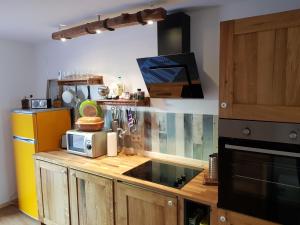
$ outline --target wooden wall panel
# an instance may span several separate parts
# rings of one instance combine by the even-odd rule
[[[270,31],[260,32],[257,33],[258,37],[257,50],[258,51],[257,58],[257,81],[256,79],[257,85],[257,104],[272,105],[272,97],[274,92],[277,92],[273,88],[273,76],[274,60],[275,48],[274,50],[275,38],[275,31],[274,30]],[[255,74],[251,75],[252,76]],[[251,103],[253,102],[248,102]]]
[[[257,32],[265,31],[270,30],[286,28],[296,26],[300,26],[300,9],[296,10],[295,10],[284,12],[271,14],[267,15],[251,17],[250,18],[246,18],[235,20],[235,25],[234,30],[235,34],[241,34]]]
[[[293,27],[288,29],[287,45],[287,51],[286,76],[286,101],[287,105],[292,106],[299,106],[300,104],[300,26],[296,27]]]
[[[276,31],[275,44],[275,53],[274,64],[273,79],[272,84],[273,82],[273,90],[277,91],[273,92],[272,99],[272,103],[275,105],[285,105],[285,100],[286,78],[286,70],[285,66],[286,66],[287,44],[287,29],[277,29]]]
[[[221,37],[220,38],[220,71],[219,92],[220,106],[224,103],[224,107],[220,107],[220,115],[226,117],[231,117],[232,115],[233,92],[233,55],[234,33],[234,21],[227,21],[221,23],[220,28]]]
[[[234,42],[237,45],[234,49],[234,65],[233,88],[234,103],[248,103],[252,104],[256,103],[257,83],[256,77],[257,71],[257,33],[252,33],[254,34],[238,35],[235,37]]]

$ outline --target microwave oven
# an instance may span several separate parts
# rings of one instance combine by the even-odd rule
[[[76,130],[70,130],[66,132],[67,148],[67,152],[74,154],[75,154],[92,158],[95,158],[106,154],[107,152],[107,134],[105,131],[91,132],[84,132]]]

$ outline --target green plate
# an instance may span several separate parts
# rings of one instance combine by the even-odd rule
[[[96,116],[103,117],[103,113],[101,107],[94,101],[90,100],[86,100],[81,103],[79,108],[79,112],[82,117],[94,117]]]

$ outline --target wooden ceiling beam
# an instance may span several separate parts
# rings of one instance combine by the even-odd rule
[[[154,9],[146,9],[142,11],[132,14],[125,13],[113,18],[109,18],[104,20],[100,20],[88,23],[56,32],[52,34],[52,39],[56,40],[60,40],[62,38],[70,39],[89,34],[94,34],[98,30],[104,31],[117,29],[118,28],[126,27],[140,24],[145,25],[149,20],[156,21],[160,21],[166,19],[167,11],[163,8],[158,8]]]

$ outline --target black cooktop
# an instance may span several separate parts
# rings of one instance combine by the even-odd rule
[[[181,188],[198,174],[204,170],[202,169],[192,169],[180,166],[168,164],[156,161],[149,161],[128,171],[122,174],[132,177],[152,182],[179,189]]]

